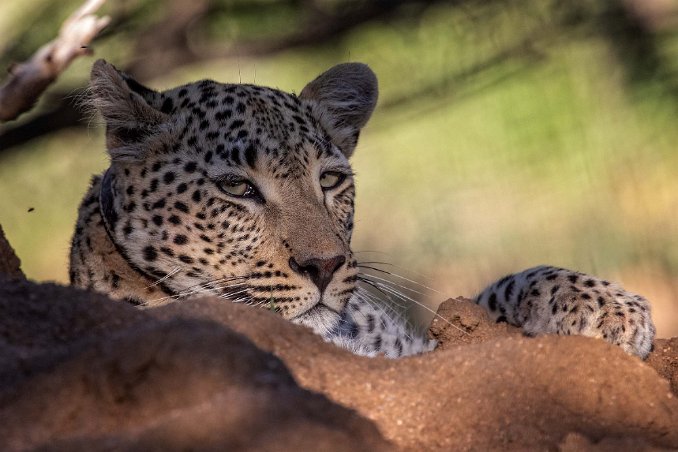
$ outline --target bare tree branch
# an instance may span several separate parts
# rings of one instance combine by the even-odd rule
[[[282,36],[260,38],[251,40],[240,40],[227,44],[209,45],[205,42],[198,47],[191,45],[187,36],[192,26],[200,26],[206,16],[219,10],[211,5],[205,0],[192,0],[189,7],[184,0],[173,0],[166,16],[162,21],[148,27],[138,38],[134,54],[139,56],[125,69],[140,79],[151,79],[179,66],[193,64],[201,61],[242,56],[264,56],[299,47],[319,44],[341,36],[353,29],[369,21],[387,19],[403,12],[403,6],[412,6],[407,12],[412,17],[423,14],[425,10],[442,0],[412,0],[370,1],[361,3],[358,7],[348,8],[331,14],[315,9],[315,2],[308,2],[307,8],[310,16],[303,26]],[[166,44],[161,47],[157,46],[158,41]],[[262,8],[259,4],[251,8]]]
[[[0,88],[0,121],[5,122],[14,119],[32,107],[43,92],[69,65],[77,57],[92,53],[87,47],[92,40],[109,22],[110,18],[106,16],[100,18],[93,14],[107,0],[88,0],[63,23],[56,39],[43,46],[27,61],[10,67],[8,78]]]
[[[141,81],[151,79],[178,67],[206,60],[244,55],[265,55],[296,47],[317,44],[342,36],[354,27],[367,22],[397,16],[398,6],[407,5],[419,6],[413,10],[407,10],[410,17],[421,14],[427,6],[441,0],[398,0],[385,5],[369,2],[357,7],[331,14],[313,10],[314,2],[308,2],[312,18],[299,30],[292,30],[284,37],[264,38],[253,41],[238,41],[226,47],[204,46],[199,50],[189,44],[187,33],[192,26],[200,26],[208,15],[218,11],[219,5],[215,6],[206,0],[172,0],[167,8],[167,15],[155,24],[148,25],[137,37],[133,55],[139,55],[123,68]],[[0,129],[0,152],[45,134],[52,133],[63,128],[82,125],[83,114],[79,112],[68,91],[61,93],[54,93],[52,106],[27,122]],[[116,25],[125,22],[126,18],[117,17],[114,22],[104,33],[115,32]],[[262,8],[262,4],[248,3],[249,7]]]

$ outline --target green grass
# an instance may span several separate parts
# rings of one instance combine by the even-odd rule
[[[67,281],[67,262],[70,236],[74,227],[78,205],[93,173],[100,172],[107,164],[107,158],[102,151],[103,141],[99,133],[86,133],[65,131],[47,139],[38,140],[3,157],[0,167],[0,190],[3,194],[0,210],[0,222],[22,261],[22,268],[29,277],[40,280]]]

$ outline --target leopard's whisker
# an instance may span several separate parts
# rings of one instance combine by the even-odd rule
[[[366,302],[382,313],[384,313],[390,318],[402,322],[406,327],[404,331],[407,336],[411,338],[410,332],[416,330],[416,328],[408,317],[401,311],[396,310],[394,307],[388,304],[384,305],[384,303],[371,293],[367,292],[365,294],[366,298]]]
[[[252,306],[252,302],[250,298],[251,297],[244,297],[235,299],[231,300],[228,300],[233,303],[244,304],[250,306]]]
[[[401,293],[390,287],[382,283],[375,281],[371,281],[376,285],[385,291],[390,293],[404,301],[409,301],[418,305],[424,309],[432,313],[436,317],[442,320],[451,326],[464,334],[468,335],[468,332],[450,322],[450,321],[439,315],[436,311],[422,303],[406,295]]]
[[[394,277],[408,282],[416,285],[420,287],[437,293],[442,295],[442,292],[434,288],[425,285],[421,283],[389,271],[366,265],[361,264],[363,263],[358,263],[358,268],[365,268],[387,274]],[[413,291],[414,290],[406,286],[400,285],[398,286]],[[374,275],[369,275],[370,277],[378,278]],[[383,279],[381,280],[388,281]],[[391,281],[390,282],[395,283]]]
[[[373,287],[378,288],[385,291],[390,294],[395,296],[401,300],[410,302],[419,303],[418,301],[411,297],[400,291],[396,288],[388,284],[388,282],[384,282],[359,278],[364,282],[367,283],[368,281],[373,284]]]
[[[246,294],[246,290],[243,290],[244,293],[245,291],[245,295],[241,295],[231,300],[228,300],[234,303],[241,303],[246,300],[248,300],[243,304],[251,305],[252,299],[252,297],[248,294]]]
[[[384,304],[383,302],[363,288],[358,287],[356,294],[361,300],[371,305],[376,310],[394,320],[404,321],[408,328],[404,328],[404,333],[407,337],[412,338],[410,331],[413,331],[413,326],[403,314],[395,309],[389,304]]]
[[[246,287],[246,288],[233,292],[219,294],[218,298],[229,299],[229,297],[237,296],[248,292],[249,288],[250,287]]]
[[[175,295],[168,297],[177,299],[186,298],[198,294],[204,294],[214,292],[218,290],[211,287],[206,287],[209,283],[206,283],[184,290],[180,292]]]
[[[400,303],[392,298],[388,293],[384,292],[381,288],[376,285],[376,282],[362,278],[359,274],[358,279],[358,280],[370,286],[374,289],[381,293],[383,295],[388,299],[388,301],[399,307],[404,309],[406,307]]]
[[[397,305],[402,309],[399,311],[393,307],[393,300],[391,300],[391,303],[385,303],[367,290],[361,287],[358,287],[357,296],[363,301],[369,303],[382,312],[386,312],[395,317],[396,318],[405,319],[405,317],[401,311],[407,308],[402,305]]]
[[[244,286],[248,286],[246,282],[227,285],[219,285],[207,288],[198,289],[191,294],[187,295],[188,296],[197,294],[204,295],[215,295],[219,298],[223,298],[244,292],[247,288],[233,292],[225,292],[226,290],[233,289],[238,289]]]
[[[177,266],[172,270],[164,276],[153,283],[144,287],[144,289],[147,289],[156,286],[161,283],[170,278],[176,274],[181,271],[181,267]]]
[[[204,286],[242,279],[244,277],[238,276],[234,277],[222,278],[205,282],[203,282],[190,286],[175,294],[155,299],[150,300],[147,302],[142,304],[142,306],[154,306],[160,302],[166,300],[178,300],[182,298],[185,298],[198,293],[205,293],[212,289]]]
[[[402,271],[415,276],[421,280],[433,280],[429,275],[416,271],[411,268],[404,267],[394,263],[374,260],[372,261],[357,261],[356,263],[359,265],[363,264],[374,265],[381,265],[385,266]],[[375,251],[373,253],[388,255],[388,253],[379,253]],[[417,280],[413,280],[412,283],[420,284]],[[375,269],[381,271],[389,271],[382,269]]]
[[[188,292],[194,289],[194,288],[198,288],[202,286],[209,286],[215,284],[221,284],[219,283],[234,281],[243,278],[240,276],[236,276],[232,277],[225,277],[212,280],[208,281],[201,282],[187,287],[181,290],[178,294],[180,295],[184,293]]]
[[[361,250],[357,251],[352,251],[353,254],[365,254],[369,253],[376,254],[380,254],[386,256],[390,256],[391,254],[387,252],[380,250]]]
[[[226,295],[228,295],[229,294],[225,290],[236,288],[236,289],[245,286],[246,286],[250,285],[246,282],[238,282],[240,283],[232,284],[222,284],[214,286],[210,289],[216,292],[220,292]]]
[[[400,292],[404,291],[411,292],[415,294],[423,296],[427,296],[427,294],[423,292],[417,290],[410,287],[404,286],[389,280],[372,275],[364,273],[360,273],[360,278],[368,279],[372,281],[376,281],[382,284],[387,285]]]

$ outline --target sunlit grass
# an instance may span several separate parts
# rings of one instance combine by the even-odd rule
[[[79,203],[92,175],[102,170],[107,164],[107,158],[102,150],[103,142],[99,133],[88,133],[65,131],[48,139],[38,140],[3,157],[0,167],[0,191],[3,195],[0,210],[0,222],[22,261],[22,268],[29,277],[39,280],[67,281],[67,261],[70,237],[74,226]]]

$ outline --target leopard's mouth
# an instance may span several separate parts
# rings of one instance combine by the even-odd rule
[[[312,329],[317,334],[324,336],[337,329],[338,326],[341,320],[341,315],[336,311],[320,302],[313,307],[291,319],[290,319],[293,323],[306,326]]]

